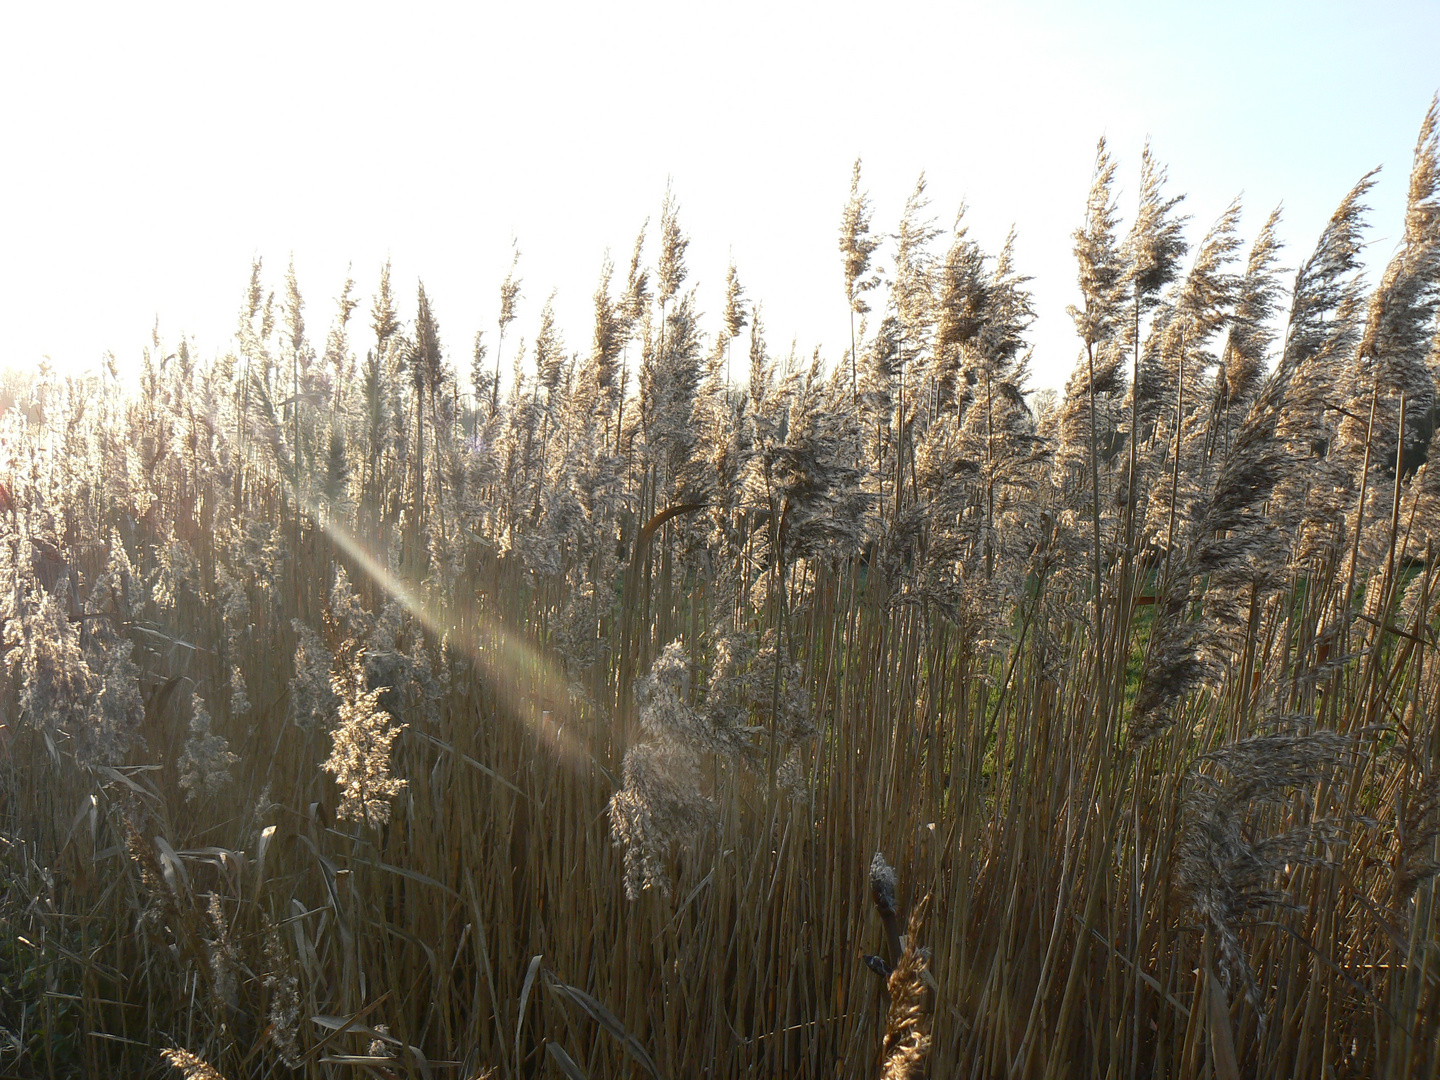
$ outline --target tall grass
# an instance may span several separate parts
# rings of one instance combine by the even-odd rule
[[[943,252],[920,186],[906,207],[889,302],[867,301],[877,244],[857,165],[841,237],[851,350],[835,365],[772,354],[732,267],[723,324],[706,353],[674,198],[666,196],[654,293],[639,252],[618,298],[606,260],[591,349],[571,355],[548,316],[507,392],[477,340],[471,388],[462,390],[423,291],[408,335],[385,269],[365,334],[347,283],[323,350],[310,344],[293,273],[277,303],[256,263],[232,353],[207,362],[153,340],[138,391],[44,373],[7,381],[0,564],[6,666],[0,696],[0,1068],[15,1075],[762,1076],[1252,1076],[1433,1076],[1440,1067],[1440,963],[1435,895],[1440,703],[1440,485],[1433,463],[1440,257],[1435,106],[1418,143],[1403,243],[1373,289],[1361,277],[1364,178],[1284,288],[1271,216],[1243,260],[1236,206],[1190,251],[1163,169],[1145,152],[1139,209],[1126,237],[1103,144],[1077,245],[1079,363],[1062,400],[1043,407],[1026,385],[1028,295],[1008,248],[989,258],[957,223]],[[749,381],[731,383],[732,341],[749,324]],[[503,291],[496,365],[519,287],[514,266]],[[893,883],[871,889],[877,850],[894,861]]]

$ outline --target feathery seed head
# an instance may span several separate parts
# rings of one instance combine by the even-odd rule
[[[881,852],[877,851],[872,858],[869,870],[869,879],[872,898],[879,912],[883,915],[893,915],[897,913],[896,900],[897,878],[895,870],[888,863]]]
[[[404,725],[391,726],[390,715],[379,704],[379,697],[387,688],[365,689],[364,670],[357,666],[345,676],[336,673],[332,680],[332,693],[338,704],[335,723],[331,731],[333,748],[321,769],[333,775],[341,797],[336,816],[377,828],[390,820],[391,800],[407,787],[407,780],[391,777],[391,747]]]
[[[1262,996],[1238,931],[1239,923],[1261,910],[1288,905],[1286,895],[1273,886],[1278,876],[1289,867],[1325,864],[1328,857],[1315,849],[1338,842],[1341,835],[1333,822],[1325,819],[1308,822],[1279,833],[1265,834],[1261,810],[1284,804],[1294,796],[1307,800],[1309,789],[1342,765],[1353,751],[1353,741],[1332,731],[1255,736],[1203,756],[1191,774],[1183,808],[1183,827],[1176,853],[1176,881],[1194,911],[1205,919],[1218,944],[1224,979],[1231,990],[1238,985],[1257,1009]]]
[[[842,215],[839,245],[842,256],[847,299],[854,314],[865,314],[871,309],[863,296],[881,283],[878,275],[868,275],[873,255],[881,243],[881,237],[870,232],[873,211],[870,206],[869,196],[860,191],[861,162],[858,156],[853,166],[849,197]]]
[[[669,737],[654,742],[638,744],[627,750],[622,765],[622,785],[611,798],[608,811],[614,843],[624,848],[625,891],[628,899],[635,900],[644,890],[654,888],[663,896],[670,895],[670,878],[664,860],[674,843],[692,843],[716,821],[716,804],[702,793],[693,751]]]
[[[331,674],[334,658],[322,639],[314,630],[298,619],[293,619],[291,625],[298,638],[294,658],[294,674],[290,682],[290,717],[295,724],[305,730],[312,730],[328,723],[334,713],[337,700],[331,688]]]
[[[912,910],[908,923],[905,948],[887,982],[890,1004],[882,1047],[881,1080],[921,1080],[926,1075],[931,1043],[930,995],[926,982],[930,951],[917,944],[930,900],[928,894]]]
[[[223,737],[211,731],[211,716],[203,698],[196,693],[191,696],[191,719],[189,723],[189,735],[178,763],[180,768],[180,785],[186,792],[187,801],[193,801],[202,795],[214,796],[232,779],[230,769],[241,760],[229,750],[228,741]]]
[[[1189,217],[1174,212],[1185,196],[1165,198],[1162,193],[1167,178],[1165,167],[1156,162],[1147,139],[1142,155],[1140,202],[1136,217],[1125,243],[1125,253],[1129,262],[1128,275],[1134,295],[1143,306],[1151,302],[1157,293],[1178,276],[1180,260],[1188,250],[1182,231]]]
[[[657,299],[663,304],[667,303],[676,293],[686,276],[685,254],[690,242],[680,229],[678,222],[678,204],[668,183],[662,207],[660,249],[657,270]]]
[[[197,1055],[185,1049],[166,1049],[161,1052],[161,1056],[170,1067],[180,1074],[183,1080],[225,1080],[222,1073]]]
[[[516,307],[521,288],[521,279],[514,277],[520,255],[518,244],[512,241],[512,262],[505,278],[500,287],[500,310],[498,322],[501,333],[516,318]]]
[[[1106,142],[1103,138],[1098,142],[1095,168],[1087,202],[1084,225],[1074,233],[1074,253],[1078,264],[1079,284],[1084,303],[1083,308],[1070,307],[1069,311],[1084,344],[1092,345],[1111,335],[1124,285],[1124,266],[1116,237],[1119,215],[1113,192],[1116,164],[1109,153]]]

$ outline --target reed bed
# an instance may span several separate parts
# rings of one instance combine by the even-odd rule
[[[138,388],[37,372],[5,381],[0,502],[0,1071],[18,1076],[962,1077],[1434,1076],[1440,1069],[1440,956],[1434,883],[1440,815],[1440,475],[1430,461],[1440,357],[1440,160],[1433,104],[1418,141],[1402,242],[1372,287],[1361,266],[1367,176],[1344,198],[1316,248],[1282,271],[1273,214],[1246,245],[1236,204],[1193,246],[1163,168],[1146,148],[1133,213],[1116,202],[1118,166],[1103,143],[1076,243],[1078,364],[1062,396],[1031,393],[1027,383],[1029,296],[1012,256],[935,227],[919,184],[890,243],[874,231],[858,163],[840,234],[850,350],[832,362],[773,354],[733,267],[718,328],[702,333],[676,201],[667,194],[652,259],[642,234],[623,281],[606,259],[589,349],[567,349],[548,307],[529,347],[514,334],[518,262],[503,288],[493,358],[480,337],[463,380],[421,286],[407,324],[385,269],[364,328],[351,282],[320,345],[291,270],[277,300],[256,262],[231,353],[206,361],[154,337]]]

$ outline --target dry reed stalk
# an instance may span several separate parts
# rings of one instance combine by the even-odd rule
[[[337,336],[313,359],[294,284],[269,308],[258,269],[244,304],[237,362],[209,365],[155,348],[136,401],[94,385],[7,381],[18,406],[0,417],[7,498],[0,500],[0,616],[7,626],[0,684],[0,1070],[128,1075],[155,1068],[152,1032],[163,1029],[228,1075],[325,1071],[321,1056],[364,1058],[369,1034],[315,1022],[354,1017],[438,1062],[492,1060],[507,1080],[562,1060],[593,1077],[632,1067],[625,1047],[557,999],[517,1006],[529,959],[538,954],[599,1002],[666,1075],[860,1075],[876,1043],[935,1075],[1192,1075],[1230,1039],[1240,1074],[1431,1076],[1440,1058],[1434,966],[1437,703],[1430,471],[1408,472],[1428,419],[1422,340],[1408,328],[1434,294],[1423,181],[1402,258],[1368,320],[1358,260],[1361,181],[1297,276],[1276,374],[1265,384],[1266,247],[1224,304],[1224,229],[1175,287],[1142,285],[1139,241],[1122,249],[1101,161],[1087,225],[1086,355],[1066,401],[1031,414],[1013,361],[1025,304],[1010,270],[958,238],[923,298],[924,243],[912,236],[905,309],[856,327],[849,387],[769,351],[752,316],[754,377],[743,392],[710,378],[675,260],[663,308],[634,271],[620,300],[602,283],[592,350],[503,395],[488,357],[477,409],[432,365],[415,385],[408,331],[391,299],[377,298],[368,364]],[[854,879],[855,852],[886,849],[910,870],[912,893],[933,893],[926,933],[945,958],[932,1015],[915,979],[899,980],[888,1044],[867,975],[845,960],[872,917]],[[626,898],[625,867],[604,826],[632,752],[682,736],[692,761],[674,800],[706,811],[685,844],[656,843],[653,868],[671,887]],[[1353,767],[1291,785],[1287,800],[1211,814],[1191,798],[1193,781],[1249,745],[1262,772],[1290,760],[1275,738],[1296,721],[1351,736]],[[355,728],[353,770],[324,772],[342,706],[375,722]],[[1186,921],[1200,848],[1213,855],[1207,935]],[[1242,957],[1262,1005],[1220,995]],[[1229,318],[1223,387],[1202,362]],[[1349,842],[1297,851],[1329,815]],[[915,925],[890,962],[922,972]],[[1138,747],[1126,739],[1150,713],[1156,736]],[[849,241],[863,264],[862,201]],[[1261,891],[1281,902],[1241,919]]]

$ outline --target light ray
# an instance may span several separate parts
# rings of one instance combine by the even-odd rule
[[[561,670],[539,650],[477,604],[471,604],[464,620],[453,619],[431,602],[427,602],[417,587],[392,571],[339,522],[305,499],[301,503],[324,534],[352,559],[371,580],[406,608],[429,632],[466,655],[486,679],[511,719],[523,723],[569,767],[578,770],[588,762],[600,767],[591,749],[576,732],[578,723],[571,686]],[[533,685],[533,696],[519,689],[528,681]]]

